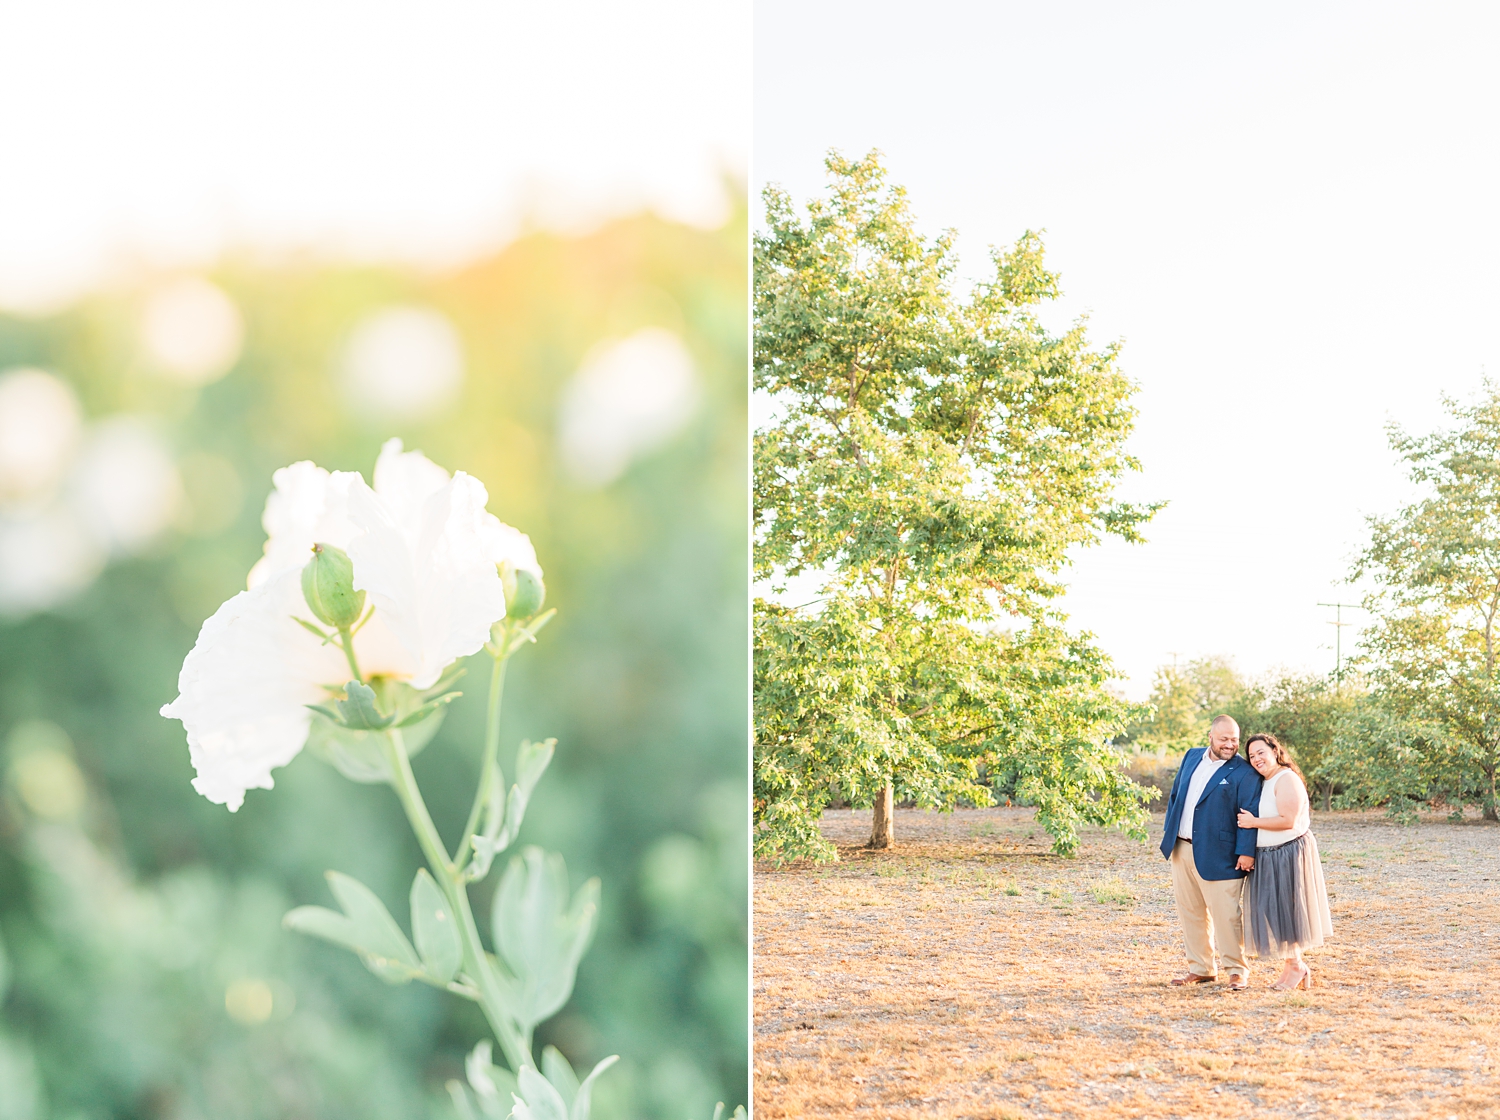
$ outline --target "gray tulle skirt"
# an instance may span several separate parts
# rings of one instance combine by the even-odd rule
[[[1323,945],[1332,928],[1323,873],[1315,838],[1310,832],[1278,846],[1256,848],[1254,868],[1247,877],[1242,900],[1244,944],[1260,957],[1288,957],[1294,948],[1313,948]]]

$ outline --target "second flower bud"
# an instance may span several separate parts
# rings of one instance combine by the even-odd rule
[[[331,545],[319,543],[313,545],[313,558],[304,568],[302,574],[302,590],[309,608],[318,620],[341,631],[351,628],[359,619],[365,603],[365,591],[353,589],[352,561],[344,551]]]

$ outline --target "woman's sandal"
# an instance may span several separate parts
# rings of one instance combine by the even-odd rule
[[[1304,965],[1295,982],[1289,985],[1279,980],[1271,985],[1272,990],[1283,991],[1290,991],[1302,988],[1311,989],[1312,985],[1311,972],[1310,967]]]

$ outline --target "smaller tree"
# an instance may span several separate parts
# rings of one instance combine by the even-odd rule
[[[1225,710],[1240,724],[1244,738],[1255,733],[1271,733],[1288,748],[1302,770],[1312,790],[1323,795],[1325,809],[1331,808],[1335,783],[1325,764],[1342,721],[1351,713],[1364,690],[1356,679],[1346,675],[1343,683],[1321,675],[1282,671],[1245,685]]]
[[[1210,721],[1217,715],[1227,713],[1240,701],[1246,686],[1230,660],[1222,655],[1193,659],[1180,668],[1176,665],[1158,667],[1154,675],[1148,715],[1128,725],[1121,742],[1166,753],[1177,753],[1205,744]]]
[[[1378,589],[1364,600],[1375,621],[1365,632],[1363,660],[1384,712],[1400,726],[1433,728],[1433,741],[1447,745],[1438,755],[1458,766],[1451,795],[1459,802],[1479,801],[1486,819],[1498,820],[1496,784],[1500,763],[1500,492],[1500,391],[1486,380],[1482,398],[1470,407],[1444,399],[1455,427],[1423,437],[1410,436],[1394,425],[1389,429],[1391,446],[1407,461],[1409,477],[1426,495],[1389,518],[1370,519],[1371,541],[1355,565],[1354,578],[1372,578]],[[1386,741],[1393,751],[1407,740],[1399,736]],[[1440,782],[1437,772],[1423,775],[1428,785]]]
[[[1416,824],[1418,804],[1462,801],[1454,793],[1464,787],[1466,764],[1461,746],[1444,733],[1440,726],[1415,720],[1377,694],[1357,697],[1338,721],[1333,738],[1322,760],[1321,773],[1327,788],[1339,790],[1334,804],[1345,809],[1384,805],[1389,816],[1403,824]]]
[[[1181,666],[1160,666],[1156,671],[1147,715],[1129,725],[1119,742],[1162,756],[1176,754],[1204,744],[1212,718],[1224,713],[1237,720],[1243,737],[1260,732],[1273,733],[1292,753],[1313,788],[1321,787],[1326,809],[1335,790],[1323,772],[1324,762],[1342,718],[1351,710],[1363,690],[1352,678],[1342,684],[1319,675],[1279,671],[1254,681],[1243,678],[1228,657],[1212,656],[1192,660]],[[1142,771],[1158,782],[1160,767],[1144,766]]]

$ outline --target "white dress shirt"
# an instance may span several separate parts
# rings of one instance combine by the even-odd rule
[[[1213,775],[1224,764],[1224,760],[1214,759],[1206,749],[1190,779],[1185,795],[1185,801],[1178,834],[1180,838],[1191,839],[1195,807]]]

